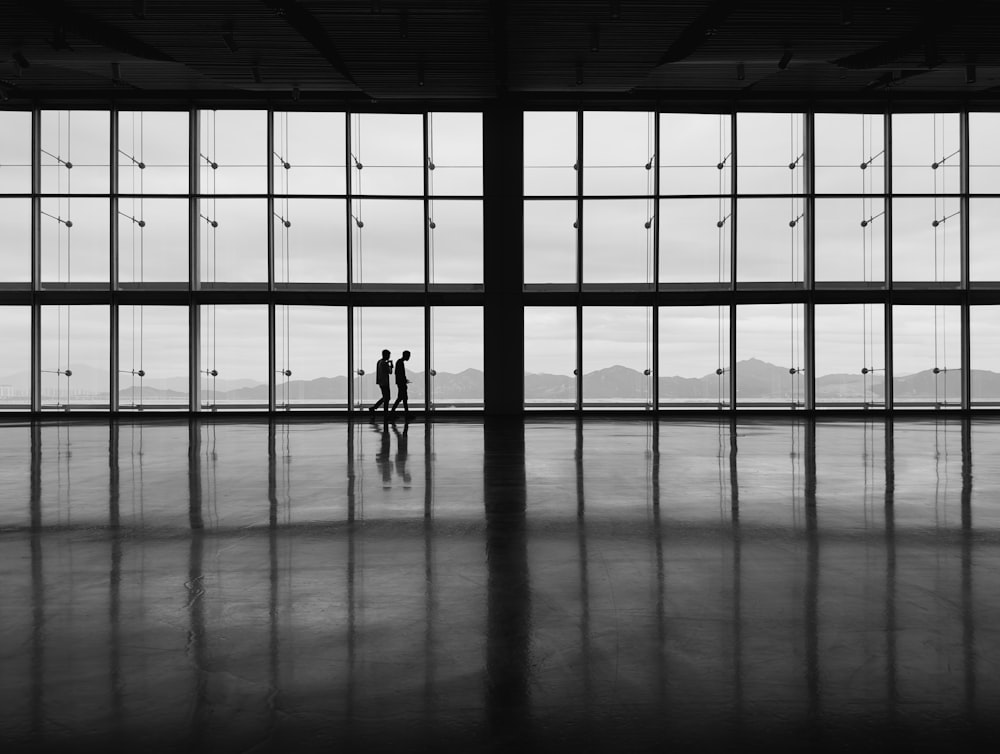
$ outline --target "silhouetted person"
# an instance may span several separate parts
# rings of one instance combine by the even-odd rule
[[[405,362],[410,359],[410,351],[404,350],[401,358],[396,361],[395,372],[395,379],[397,387],[397,397],[392,407],[392,412],[394,413],[401,400],[404,408],[404,413],[408,418],[408,387],[409,381],[406,376]]]
[[[378,361],[376,369],[376,381],[381,391],[381,397],[374,405],[369,408],[369,412],[374,412],[379,406],[383,406],[383,411],[388,411],[390,400],[390,376],[393,370],[392,362],[390,358],[391,354],[389,350],[386,349],[382,351],[382,358]]]

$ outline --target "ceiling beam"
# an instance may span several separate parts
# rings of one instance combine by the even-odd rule
[[[678,62],[687,58],[698,50],[705,40],[715,34],[719,28],[740,5],[740,0],[716,0],[708,6],[704,12],[685,28],[660,59],[656,65],[661,66],[669,63]]]
[[[273,11],[276,17],[281,18],[303,38],[311,44],[316,51],[333,67],[336,72],[354,86],[358,85],[344,62],[336,45],[323,28],[319,20],[307,9],[302,6],[295,0],[262,0],[263,4],[268,8]]]

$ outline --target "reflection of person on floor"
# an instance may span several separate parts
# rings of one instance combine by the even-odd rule
[[[404,422],[403,429],[401,433],[395,424],[392,425],[392,429],[396,436],[397,440],[397,451],[395,461],[395,467],[397,475],[402,479],[405,487],[410,487],[411,475],[406,467],[408,451],[408,432],[409,422]]]
[[[382,358],[378,361],[376,369],[376,382],[381,391],[381,397],[374,405],[369,408],[369,412],[374,412],[379,406],[383,406],[383,411],[388,411],[390,400],[390,382],[389,377],[393,370],[390,351],[386,349],[382,351]]]
[[[397,407],[402,400],[404,410],[404,414],[408,416],[408,390],[407,386],[410,382],[406,376],[405,362],[410,359],[410,351],[404,350],[401,358],[396,361],[395,374],[395,379],[397,387],[397,397],[392,407],[392,412],[395,413]]]
[[[372,428],[380,434],[380,445],[378,453],[376,455],[376,464],[381,474],[383,487],[387,488],[391,486],[393,465],[390,456],[391,452],[390,443],[390,435],[387,427],[383,427],[380,431],[376,425]]]

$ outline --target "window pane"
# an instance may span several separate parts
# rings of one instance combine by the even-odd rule
[[[268,400],[268,338],[267,307],[263,305],[202,305],[201,310],[201,371],[200,380],[201,388],[200,405],[207,408],[266,407]]]
[[[336,199],[276,198],[274,204],[274,225],[275,281],[279,283],[345,283],[347,264],[346,247],[346,201]]]
[[[895,199],[893,203],[893,279],[899,281],[920,281],[925,282],[958,281],[960,276],[960,225],[959,202],[957,198],[922,197],[922,198]]]
[[[737,241],[737,282],[762,281],[800,282],[803,278],[803,255],[804,203],[802,199],[792,198],[777,199],[741,199],[738,206]]]
[[[860,197],[849,199],[816,199],[815,242],[816,249],[815,266],[816,281],[833,281],[868,282],[884,280],[885,261],[884,256],[884,200]]]
[[[575,112],[524,112],[524,194],[529,196],[538,195],[577,195],[577,116]]]
[[[31,200],[26,198],[0,198],[0,282],[26,282],[31,280]]]
[[[54,283],[106,282],[109,278],[109,200],[99,198],[86,198],[54,197],[41,199],[41,272],[43,281]]]
[[[110,117],[108,111],[41,111],[41,176],[43,193],[108,193],[109,187]]]
[[[884,330],[884,312],[881,304],[848,304],[844,305],[817,305],[815,309],[815,359],[816,363],[815,392],[817,404],[844,405],[884,405],[884,355],[885,351]]]
[[[652,310],[647,307],[600,307],[590,306],[583,309],[583,372],[582,387],[584,404],[596,407],[652,407]]]
[[[877,114],[816,114],[814,118],[816,165],[815,171],[816,191],[820,193],[854,193],[863,194],[880,193],[884,191],[885,154],[884,147],[884,116]]]
[[[345,307],[301,306],[278,305],[275,309],[276,341],[275,363],[276,367],[276,406],[284,407],[333,406],[346,409],[348,388],[347,373],[347,321]]]
[[[41,403],[44,408],[107,408],[109,403],[110,361],[109,341],[110,337],[109,311],[107,306],[72,305],[68,306],[43,306],[41,312]]]
[[[203,285],[236,282],[267,282],[267,205],[264,199],[213,199],[203,199],[199,202],[200,210],[199,238],[201,281]]]
[[[680,199],[661,201],[659,223],[660,237],[659,260],[660,270],[659,279],[663,283],[704,282],[729,283],[731,279],[731,244],[730,199]]]
[[[524,203],[524,283],[576,283],[577,214],[576,203],[572,201],[533,201]]]
[[[431,171],[428,176],[430,194],[439,196],[452,195],[483,195],[483,142],[481,113],[429,113],[428,119]]]
[[[659,313],[659,396],[661,404],[689,403],[703,405],[729,406],[731,368],[729,364],[730,332],[729,307],[715,307],[660,307]]]
[[[186,281],[188,277],[188,202],[184,199],[159,199],[121,198],[118,205],[119,281],[124,284],[137,284],[155,282]]]
[[[960,315],[959,308],[954,306],[894,306],[893,311],[893,387],[895,404],[928,405],[959,404],[961,395]]]
[[[798,113],[739,113],[737,117],[738,169],[738,190],[740,194],[767,193],[799,193],[803,191],[804,163],[803,116]]]
[[[970,308],[971,400],[976,403],[1000,404],[1000,309],[996,306],[974,306]]]
[[[345,117],[343,113],[301,113],[277,112],[273,115],[274,143],[271,158],[274,168],[274,190],[276,194],[346,194],[345,152],[346,148],[346,132]]]
[[[460,201],[432,200],[429,205],[431,215],[429,229],[430,283],[465,283],[481,284],[483,279],[483,206],[481,201]]]
[[[969,171],[970,191],[974,193],[1000,193],[1000,141],[996,138],[1000,130],[1000,113],[984,113],[974,112],[969,114]]]
[[[587,284],[613,283],[650,284],[653,280],[653,227],[652,202],[645,200],[589,200],[584,203],[583,247],[583,282]]]
[[[669,114],[660,115],[660,194],[684,194],[729,194],[731,190],[732,170],[731,116],[722,114]]]
[[[119,310],[119,400],[121,409],[166,407],[186,410],[189,400],[188,368],[189,364],[188,307],[133,306],[121,306]]]
[[[31,193],[31,112],[5,112],[0,112],[0,193]]]
[[[266,190],[266,169],[268,152],[266,115],[265,111],[210,110],[199,112],[200,141],[199,145],[200,153],[199,187],[201,192],[207,194],[263,194]]]
[[[957,113],[896,114],[892,116],[893,193],[952,193],[960,191],[960,127]]]
[[[584,193],[590,195],[652,195],[654,191],[655,133],[653,113],[641,112],[585,112],[583,116],[584,151]]]
[[[425,356],[423,352],[424,336],[424,312],[422,308],[408,307],[355,307],[354,312],[355,346],[355,369],[364,374],[355,375],[355,401],[358,408],[371,407],[382,395],[376,383],[376,368],[383,349],[389,350],[393,365],[401,358],[404,350],[411,351],[411,358],[405,365],[407,377],[410,381],[408,392],[408,401],[411,409],[424,406],[424,382]],[[393,403],[398,396],[394,374],[390,379],[390,393]]]
[[[774,404],[794,407],[804,405],[805,391],[803,371],[803,306],[799,304],[770,304],[766,305],[746,305],[737,307],[737,354],[738,362],[736,366],[737,402],[744,405],[761,404]]]
[[[432,340],[431,371],[434,405],[435,409],[482,407],[484,399],[484,375],[483,312],[481,307],[439,307],[432,308]]]
[[[31,331],[31,312],[29,307],[0,306],[0,350],[4,355],[3,364],[0,368],[0,409],[22,409],[30,405]]]
[[[422,200],[375,200],[354,201],[354,226],[352,230],[353,275],[355,283],[368,284],[407,284],[420,285],[424,282],[424,206]]]
[[[1000,199],[990,198],[974,198],[969,201],[969,246],[970,280],[975,281],[1000,281]],[[954,228],[950,229],[954,234]]]
[[[156,194],[161,193],[178,194],[187,192],[189,183],[188,166],[188,141],[189,115],[185,112],[130,112],[118,113],[118,191],[123,194]]]
[[[351,189],[354,194],[420,195],[424,193],[423,117],[417,114],[361,114],[352,116],[352,148],[353,164],[351,174],[352,185]]]
[[[570,407],[576,402],[576,380],[574,375],[576,360],[576,309],[569,307],[525,307],[524,315],[525,408]]]

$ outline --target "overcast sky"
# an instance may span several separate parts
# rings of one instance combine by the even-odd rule
[[[670,114],[661,115],[658,145],[652,113],[585,113],[583,117],[583,218],[577,217],[577,125],[575,112],[525,114],[525,283],[575,283],[577,224],[583,222],[583,284],[709,283],[802,281],[804,274],[805,200],[785,195],[805,191],[803,118],[800,114],[740,113],[735,120],[726,115]],[[267,280],[267,203],[267,161],[274,163],[276,280],[282,283],[345,283],[347,232],[355,250],[353,281],[367,284],[422,283],[424,227],[423,115],[350,115],[351,143],[343,113],[275,114],[273,149],[268,149],[266,112],[216,110],[199,114],[201,192],[239,196],[199,200],[200,274],[204,283],[259,283]],[[815,117],[817,193],[855,193],[851,198],[817,198],[815,205],[816,282],[879,283],[884,279],[886,218],[883,199],[886,158],[882,115],[819,115]],[[120,280],[185,283],[187,276],[187,112],[119,115],[118,191],[140,195],[119,200]],[[433,283],[482,283],[482,123],[475,112],[429,115],[431,171],[427,171]],[[109,199],[53,196],[41,199],[42,278],[50,282],[107,282]],[[893,272],[898,281],[958,281],[961,228],[957,197],[897,197],[892,204]],[[42,113],[42,193],[99,194],[110,191],[108,112]],[[893,116],[893,188],[896,193],[960,191],[959,117],[955,114]],[[296,306],[279,312],[278,365],[305,379],[346,373],[346,310]],[[709,307],[660,311],[660,370],[663,375],[701,376],[728,365],[728,310]],[[823,306],[817,309],[817,374],[882,367],[883,313],[879,306]],[[227,374],[267,381],[266,310],[262,307],[218,307],[203,318],[202,360]],[[584,372],[620,363],[640,371],[652,367],[651,312],[641,308],[588,308],[583,315]],[[186,311],[150,307],[141,316],[122,308],[122,368],[141,362],[149,376],[182,376],[187,345]],[[902,374],[959,363],[958,309],[902,306],[894,313],[896,372]],[[803,316],[800,305],[743,306],[735,324],[739,359],[755,356],[782,366],[801,365]],[[106,365],[108,318],[101,307],[46,311],[42,322],[45,369],[85,361]],[[356,365],[369,371],[381,348],[414,351],[414,371],[423,369],[424,318],[421,310],[369,309],[355,313]],[[574,310],[535,309],[526,313],[526,370],[570,374],[575,366]],[[442,308],[434,311],[432,368],[454,372],[483,365],[480,311]],[[0,281],[30,280],[30,201],[24,197],[0,198]],[[0,117],[0,193],[30,192],[30,116],[6,111]],[[972,192],[1000,192],[1000,114],[973,113],[970,119],[970,184]],[[996,198],[970,201],[970,263],[973,280],[1000,280],[1000,258],[992,248],[1000,230]],[[972,313],[974,367],[1000,370],[1000,329],[990,308]],[[0,346],[12,364],[27,364],[27,312],[1,308]],[[731,202],[733,129],[737,133],[738,191],[761,195]],[[347,171],[357,199],[293,197],[289,194],[344,194]],[[735,214],[738,259],[735,272],[729,267]],[[660,266],[654,270],[652,248],[658,230]],[[145,344],[133,347],[133,318]],[[658,178],[661,201],[651,199]],[[66,329],[74,339],[67,357]]]

